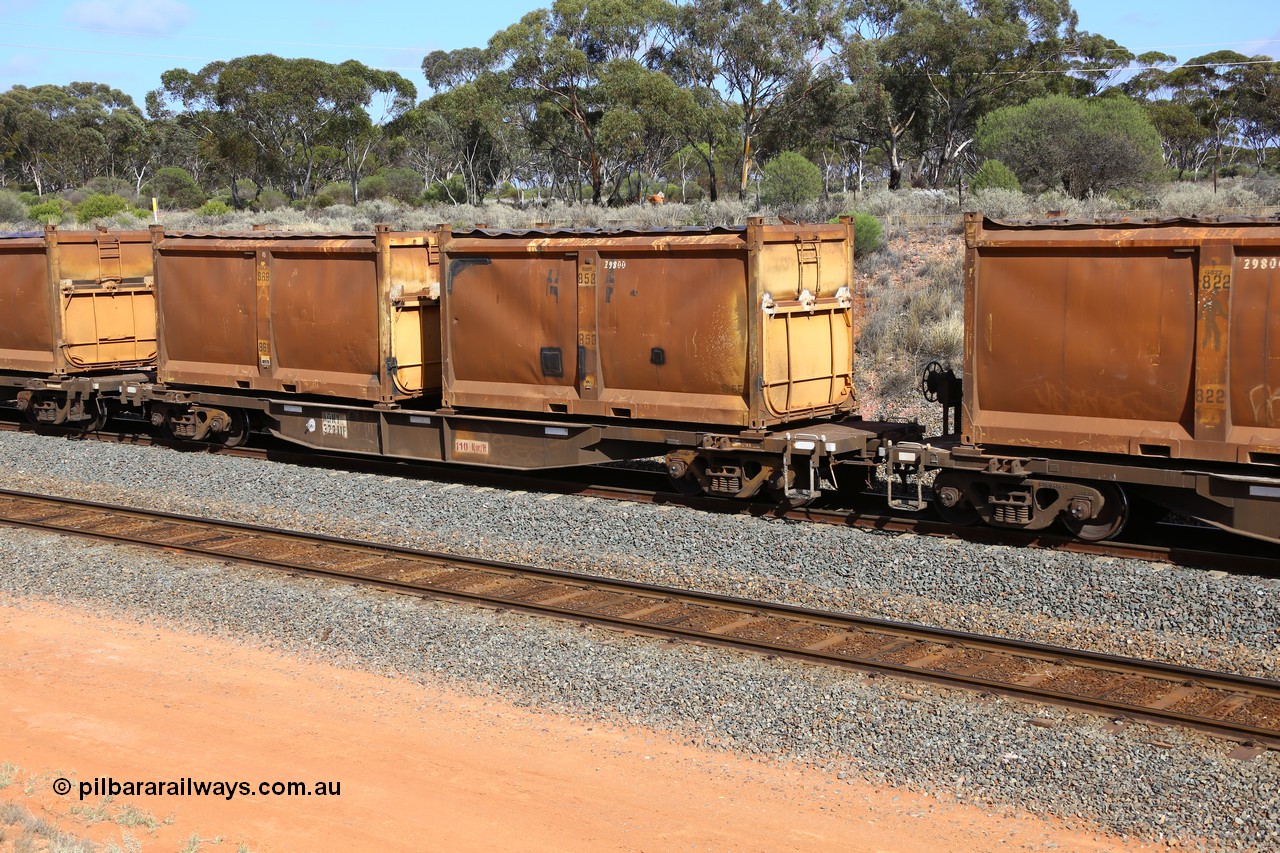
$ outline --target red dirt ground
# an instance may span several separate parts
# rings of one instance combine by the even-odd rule
[[[1059,822],[1018,815],[993,815],[978,807],[941,802],[910,792],[842,781],[822,773],[693,748],[665,732],[600,726],[368,673],[297,660],[264,648],[90,614],[77,608],[25,600],[0,602],[0,762],[17,765],[0,801],[16,802],[65,833],[119,846],[130,832],[147,852],[184,850],[196,834],[200,850],[573,851],[632,850],[836,851],[972,851],[1058,848],[1075,851],[1142,849],[1144,845],[1066,828]],[[50,787],[58,776],[78,782],[101,776],[122,780],[340,781],[339,797],[205,796],[117,796],[95,814],[71,811],[102,805],[102,797],[57,796]],[[166,823],[125,828],[128,805]],[[10,825],[0,851],[11,850],[19,837]]]

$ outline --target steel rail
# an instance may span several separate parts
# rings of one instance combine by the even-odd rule
[[[0,431],[21,431],[122,444],[166,446],[182,452],[198,452],[323,468],[347,470],[404,477],[443,477],[456,482],[514,490],[535,490],[634,502],[678,505],[713,512],[781,518],[896,533],[953,538],[980,544],[1040,548],[1081,554],[1163,562],[1190,567],[1280,577],[1280,553],[1268,553],[1268,545],[1210,528],[1198,528],[1198,544],[1175,544],[1126,541],[1089,542],[1047,531],[1029,531],[981,526],[955,527],[932,517],[885,513],[874,507],[817,507],[783,509],[771,504],[710,496],[687,496],[652,488],[600,483],[605,470],[618,479],[626,469],[591,467],[593,481],[568,479],[561,470],[550,476],[469,468],[464,466],[384,459],[293,449],[250,447],[228,448],[208,443],[155,439],[143,433],[86,433],[74,428],[48,427],[37,430],[26,424],[0,421]],[[652,472],[651,477],[665,479],[665,475]]]
[[[445,598],[611,627],[634,633],[689,640],[881,674],[895,675],[985,693],[995,693],[1120,717],[1195,728],[1254,747],[1280,748],[1280,682],[1048,645],[574,573],[564,571],[161,512],[122,508],[93,502],[0,490],[0,523],[201,555],[380,587],[414,595]]]

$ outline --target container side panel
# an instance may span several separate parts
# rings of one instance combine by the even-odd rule
[[[977,407],[980,411],[1124,420],[1191,429],[1195,317],[1195,271],[1192,257],[1163,250],[1116,252],[1102,248],[1084,251],[988,252],[979,257],[973,340]]]
[[[185,381],[174,372],[182,364],[223,366],[234,376],[259,374],[256,327],[257,302],[254,258],[249,254],[184,253],[161,256],[159,280],[160,306],[164,331],[165,361],[162,372],[166,381]]]
[[[376,384],[379,374],[378,300],[376,259],[371,255],[312,255],[289,252],[274,255],[271,268],[271,304],[272,328],[278,371],[300,370],[363,377]]]
[[[598,288],[600,351],[603,384],[609,388],[672,393],[726,395],[744,399],[747,374],[748,302],[744,261],[741,255],[629,255],[601,253],[601,281]]]
[[[54,329],[51,310],[47,260],[43,248],[29,245],[20,249],[0,245],[0,366],[10,369],[46,371],[53,370]]]
[[[1280,429],[1280,250],[1237,249],[1231,307],[1230,373],[1231,423],[1238,427]],[[1280,439],[1280,434],[1268,436],[1272,443]]]
[[[577,272],[575,259],[558,255],[454,259],[448,296],[450,332],[450,359],[454,382],[478,382],[528,386],[571,387],[577,383]],[[535,411],[541,408],[540,394],[530,400]]]

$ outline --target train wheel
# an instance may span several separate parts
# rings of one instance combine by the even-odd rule
[[[789,483],[784,485],[781,470],[768,479],[766,489],[771,499],[781,507],[789,509],[800,509],[813,503],[817,496],[787,495],[787,486],[794,486],[795,480],[795,471],[789,471]]]
[[[1122,531],[1131,514],[1129,502],[1123,490],[1118,486],[1107,484],[1096,484],[1097,489],[1104,496],[1104,506],[1101,515],[1080,521],[1069,514],[1062,515],[1064,525],[1071,534],[1078,538],[1089,541],[1101,541],[1113,538]]]
[[[249,416],[244,410],[233,409],[229,412],[232,422],[230,428],[221,438],[223,446],[230,448],[242,447],[249,442],[250,428]]]
[[[934,505],[940,517],[947,523],[954,526],[972,526],[982,521],[978,510],[966,499],[963,479],[953,472],[944,470],[938,473],[933,486],[936,498]]]
[[[24,421],[33,426],[41,426],[36,408],[37,400],[34,396],[27,401],[27,405],[22,409]]]
[[[667,465],[668,478],[673,491],[686,496],[695,496],[703,494],[703,488],[694,471],[692,465],[686,464],[682,459],[669,459]]]
[[[87,433],[100,431],[108,422],[109,416],[103,403],[95,401],[86,403],[86,409],[91,408],[93,413],[92,417],[79,423],[83,431]]]
[[[772,500],[782,507],[790,509],[798,509],[806,507],[813,503],[817,497],[793,496],[787,496],[784,489],[768,485],[767,490]]]

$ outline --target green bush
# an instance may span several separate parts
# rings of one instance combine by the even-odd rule
[[[1001,189],[1013,191],[1021,191],[1021,186],[1015,174],[1001,160],[989,159],[982,163],[970,182],[970,188],[975,193],[987,189]]]
[[[761,202],[770,206],[795,206],[815,199],[821,194],[823,185],[821,169],[799,153],[790,151],[779,154],[764,166],[761,188]]]
[[[112,194],[124,197],[133,197],[136,193],[133,183],[125,179],[106,176],[99,176],[91,179],[80,189],[87,194]]]
[[[17,222],[27,218],[27,207],[14,193],[4,190],[0,190],[0,222]]]
[[[379,170],[378,175],[386,181],[386,195],[405,203],[410,204],[416,200],[423,190],[424,185],[422,175],[413,169],[402,167],[395,167]]]
[[[349,182],[332,182],[322,187],[314,194],[317,198],[323,196],[329,198],[329,203],[322,206],[343,205],[354,205],[352,188]]]
[[[251,206],[258,211],[273,211],[288,206],[289,202],[288,198],[283,192],[273,189],[262,189],[254,200]]]
[[[465,202],[467,198],[466,188],[463,179],[460,175],[450,175],[446,182],[435,182],[422,194],[423,203],[451,204]]]
[[[206,197],[191,175],[186,170],[176,167],[165,167],[158,170],[150,185],[151,192],[158,200],[159,205],[167,209],[188,210],[200,207],[205,202]]]
[[[380,174],[373,174],[362,179],[358,182],[359,190],[359,197],[361,201],[385,198],[390,190],[387,178]]]
[[[130,203],[121,196],[112,194],[93,194],[76,206],[75,213],[77,221],[81,223],[88,223],[98,219],[107,218],[130,209]]]
[[[875,217],[865,213],[847,212],[840,216],[851,216],[854,220],[855,244],[855,257],[862,257],[877,252],[884,246],[883,227],[880,221]],[[830,220],[831,223],[839,222],[839,216]]]
[[[61,199],[54,198],[28,207],[27,218],[33,221],[43,224],[59,224],[65,219],[71,208],[69,204]]]
[[[197,215],[210,217],[227,215],[232,212],[232,208],[227,204],[221,201],[215,199],[206,202],[196,211]]]

